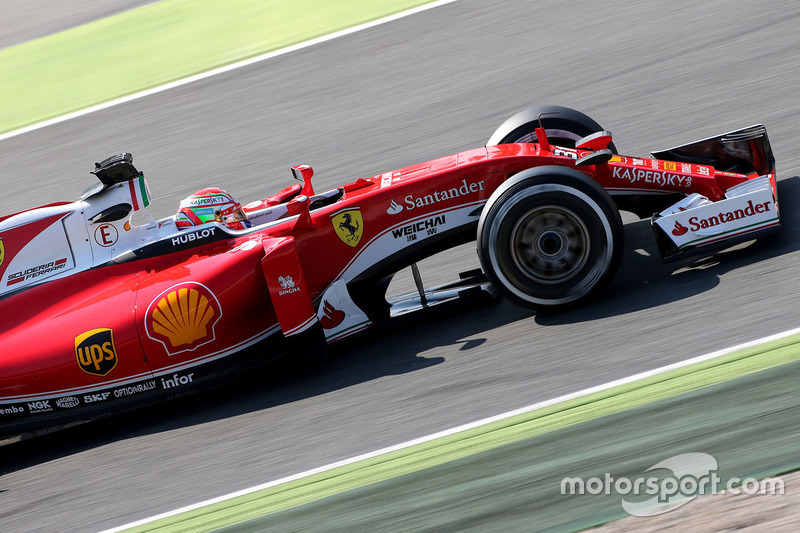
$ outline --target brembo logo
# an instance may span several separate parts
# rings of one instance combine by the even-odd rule
[[[113,338],[113,331],[108,328],[99,328],[83,333],[75,338],[75,352],[78,364],[82,370],[88,374],[99,376],[104,376],[108,374],[117,366],[118,360]]]

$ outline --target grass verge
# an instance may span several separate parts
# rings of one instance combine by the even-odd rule
[[[161,519],[132,529],[138,531],[178,532],[208,530],[234,524],[375,482],[417,471],[519,440],[722,382],[799,359],[800,334],[746,349],[692,365],[518,415],[479,427],[278,485],[266,488],[194,510]]]
[[[0,51],[0,133],[4,133],[209,70],[351,27],[430,2],[430,0],[343,0],[335,2],[315,0],[162,0],[152,4]],[[313,72],[306,82],[313,83]]]

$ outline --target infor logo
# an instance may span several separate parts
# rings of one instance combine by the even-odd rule
[[[114,343],[112,329],[106,328],[99,328],[83,333],[75,338],[75,353],[78,364],[83,371],[89,374],[99,376],[106,376],[117,366],[118,358]]]

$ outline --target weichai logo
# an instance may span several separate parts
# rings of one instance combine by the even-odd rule
[[[83,371],[89,374],[99,376],[104,376],[108,374],[117,366],[118,358],[113,338],[113,333],[112,329],[106,328],[99,328],[83,333],[75,338],[75,353],[78,364]]]
[[[145,317],[145,326],[148,337],[163,344],[168,354],[172,355],[186,351],[190,351],[215,340],[214,327],[222,315],[222,310],[219,302],[214,293],[202,284],[194,282],[186,282],[168,289],[155,298],[148,307]]]

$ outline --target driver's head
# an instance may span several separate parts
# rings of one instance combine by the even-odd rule
[[[176,224],[179,229],[186,229],[212,222],[219,222],[232,229],[239,230],[252,227],[239,202],[223,190],[216,188],[207,188],[194,193],[180,202],[179,210],[176,216]]]

